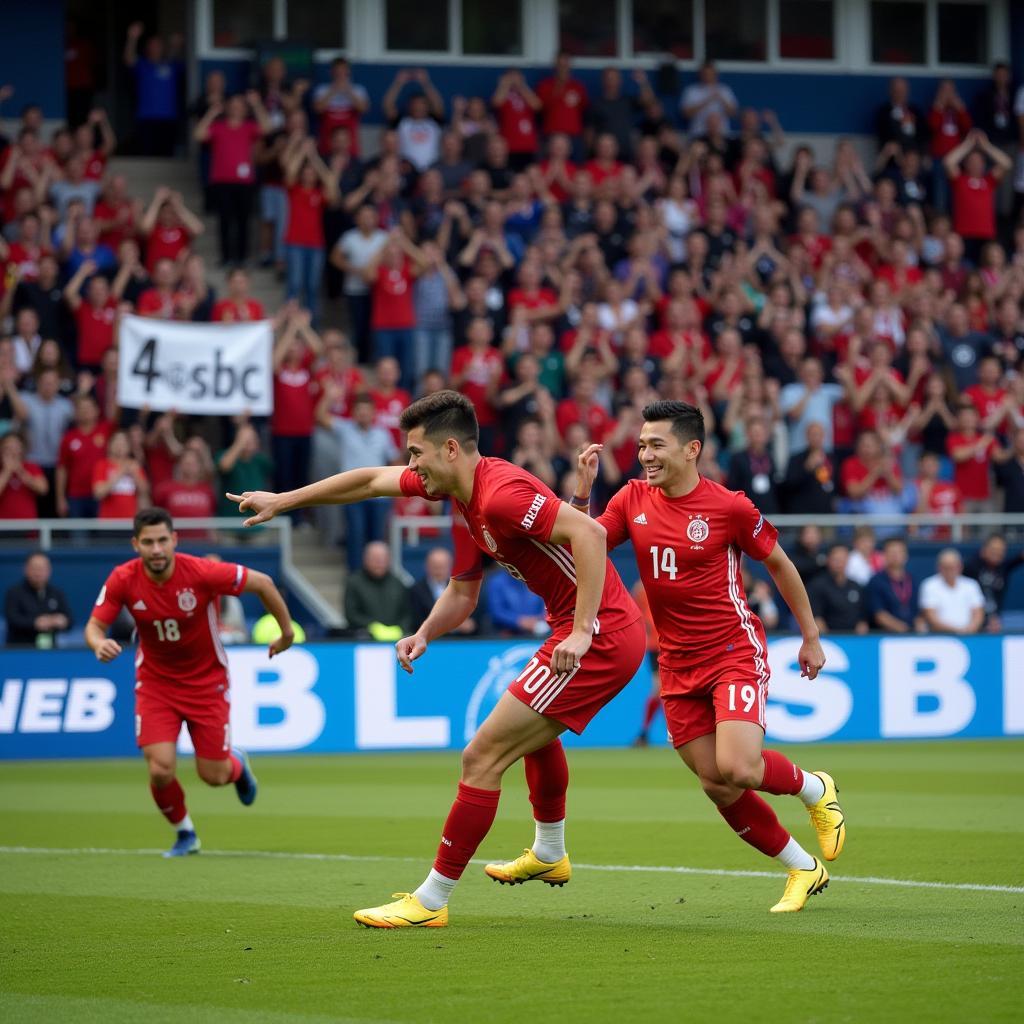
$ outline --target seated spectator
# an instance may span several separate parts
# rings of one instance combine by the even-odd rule
[[[867,609],[873,628],[892,633],[908,633],[919,627],[917,585],[907,570],[908,552],[906,542],[900,537],[889,537],[883,544],[884,567],[869,579],[866,591]]]
[[[74,423],[65,433],[61,441],[55,477],[58,516],[74,518],[95,518],[99,508],[93,492],[94,474],[97,464],[104,460],[112,429],[111,425],[101,420],[99,407],[94,395],[82,394],[74,400]]]
[[[411,610],[410,626],[414,629],[419,627],[427,617],[451,580],[453,561],[451,552],[447,548],[437,547],[428,551],[425,559],[423,577],[414,583],[409,591]],[[471,616],[451,632],[449,636],[471,635],[477,633],[478,627],[476,619]]]
[[[732,490],[742,490],[765,516],[774,516],[779,510],[778,488],[774,458],[768,448],[769,435],[767,426],[763,418],[753,417],[747,421],[746,429],[748,445],[746,449],[735,453],[730,460],[726,487]]]
[[[818,627],[822,633],[833,632],[864,633],[868,631],[867,607],[863,588],[846,576],[846,568],[849,556],[849,549],[845,544],[837,543],[830,547],[826,563],[826,571],[815,578],[808,586],[808,594]]]
[[[52,569],[49,557],[40,551],[29,555],[25,563],[23,579],[9,588],[5,595],[4,614],[7,625],[6,645],[11,646],[25,645],[51,649],[55,644],[57,634],[68,630],[73,622],[69,603],[64,593],[50,582]]]
[[[362,560],[362,568],[351,573],[346,580],[344,610],[349,629],[358,636],[366,636],[383,641],[395,641],[410,630],[412,613],[409,590],[391,570],[391,557],[388,545],[380,541],[373,541],[365,545]]]
[[[1001,618],[1004,607],[1009,575],[1024,562],[1024,551],[1008,559],[1006,541],[1000,534],[992,534],[983,543],[977,554],[966,565],[965,576],[978,582],[985,600],[985,628],[990,632],[999,632],[1002,628]]]
[[[985,617],[985,598],[977,581],[964,576],[961,556],[955,548],[949,548],[940,552],[937,561],[937,574],[926,578],[921,584],[919,602],[923,617],[929,629],[936,632],[947,632],[962,635],[973,635],[981,630]]]
[[[484,585],[484,591],[488,613],[495,629],[504,636],[545,636],[550,630],[545,617],[544,602],[523,583],[504,570],[495,570],[489,574]]]
[[[0,519],[6,520],[21,519],[35,519],[39,516],[37,500],[48,493],[50,486],[46,476],[39,466],[25,460],[25,442],[17,432],[9,432],[0,439]]]
[[[143,468],[133,455],[128,433],[118,429],[110,435],[106,450],[106,457],[98,460],[94,465],[92,479],[92,495],[97,504],[97,516],[102,519],[133,519],[138,510],[148,506],[150,492],[149,481]]]

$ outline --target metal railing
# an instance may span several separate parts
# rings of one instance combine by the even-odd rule
[[[195,530],[209,530],[243,533],[257,543],[263,529],[278,534],[273,543],[280,549],[282,583],[306,605],[324,628],[339,628],[345,623],[337,611],[295,565],[293,555],[292,521],[286,516],[278,517],[263,525],[260,532],[245,531],[240,518],[221,516],[182,520],[175,526],[179,533],[189,533]],[[55,535],[70,534],[69,546],[76,546],[81,537],[101,533],[125,536],[131,534],[132,519],[18,519],[12,520],[0,520],[0,540],[11,534],[33,534],[32,548],[53,551]]]

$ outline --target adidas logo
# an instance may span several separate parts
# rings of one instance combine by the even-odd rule
[[[146,604],[141,599],[133,603],[132,610],[143,611],[148,610]]]
[[[647,525],[647,519],[645,513],[642,513],[635,517],[634,516],[633,522],[642,525]]]

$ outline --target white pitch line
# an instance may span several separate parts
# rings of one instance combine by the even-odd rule
[[[217,850],[203,849],[202,857],[217,857],[294,860],[333,862],[406,863],[424,863],[427,858],[390,856],[251,850]],[[733,878],[760,878],[779,879],[781,872],[698,868],[686,866],[620,865],[573,863],[574,870],[589,870],[613,873],[660,873]],[[831,876],[831,880],[842,883],[943,890],[987,892],[1005,894],[1024,894],[1024,886],[1013,886],[972,883],[955,883],[900,879],[871,876]],[[0,846],[0,855],[68,855],[156,856],[164,852],[158,849],[102,848],[73,848]],[[488,860],[475,858],[470,863],[487,864]]]

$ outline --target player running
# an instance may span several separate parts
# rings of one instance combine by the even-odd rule
[[[152,799],[176,832],[176,842],[163,856],[172,858],[200,852],[200,842],[186,806],[184,792],[176,777],[176,743],[184,721],[194,744],[198,776],[211,787],[233,783],[241,803],[248,806],[257,798],[257,783],[244,752],[230,745],[229,682],[226,656],[217,630],[216,605],[219,596],[255,593],[281,626],[281,636],[268,646],[270,657],[288,649],[293,641],[291,621],[284,599],[269,576],[237,564],[216,562],[176,552],[177,538],[170,515],[161,508],[148,508],[134,517],[132,544],[139,557],[116,567],[105,581],[85,630],[85,641],[101,662],[110,662],[123,651],[118,642],[105,636],[123,606],[128,609],[136,624],[140,646],[136,657],[135,716],[136,738],[148,765]]]
[[[771,807],[753,791],[799,796],[808,809],[824,859],[832,861],[841,853],[847,831],[833,778],[824,772],[807,773],[776,751],[762,750],[769,671],[764,626],[748,607],[740,573],[741,554],[763,561],[800,627],[803,639],[798,655],[802,675],[813,681],[826,661],[802,579],[777,540],[777,532],[743,493],[731,491],[700,476],[697,466],[706,433],[701,410],[681,402],[660,401],[644,407],[638,454],[646,479],[631,480],[615,494],[598,520],[606,529],[609,549],[630,538],[660,637],[661,693],[671,741],[727,822],[742,839],[767,856],[779,860],[789,871],[784,893],[771,912],[798,911],[829,883],[827,869],[783,828]],[[601,446],[592,445],[581,454],[574,506],[587,509]]]
[[[603,527],[559,500],[553,491],[529,473],[501,459],[484,457],[478,451],[479,428],[471,401],[450,389],[426,396],[406,408],[399,421],[407,436],[409,466],[354,469],[288,493],[251,492],[227,496],[252,513],[245,525],[261,523],[292,509],[313,505],[354,502],[378,497],[419,496],[437,501],[448,495],[469,529],[455,531],[454,575],[417,633],[396,643],[398,660],[407,673],[433,640],[457,628],[475,610],[481,585],[483,551],[544,599],[551,635],[501,697],[463,753],[458,794],[445,823],[434,866],[413,894],[396,894],[395,902],[355,912],[355,921],[370,927],[445,926],[450,894],[495,819],[503,773],[523,757],[535,824],[535,844],[512,863],[487,865],[486,872],[497,881],[515,884],[534,879],[562,886],[572,873],[563,841],[568,768],[559,735],[566,729],[580,734],[594,715],[630,681],[642,661],[645,643],[640,613],[608,559]]]

